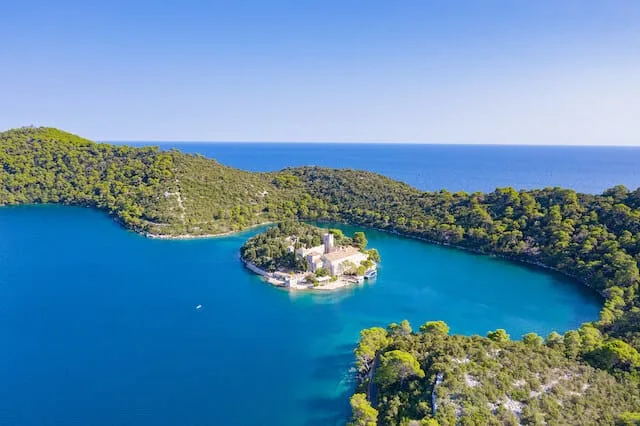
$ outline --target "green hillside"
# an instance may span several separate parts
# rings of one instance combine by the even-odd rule
[[[0,175],[0,204],[57,203],[92,206],[106,210],[117,218],[127,227],[136,231],[165,236],[210,234],[238,230],[251,225],[297,215],[294,191],[284,188],[279,188],[272,175],[247,172],[224,166],[214,161],[198,156],[183,154],[177,151],[161,152],[156,148],[134,148],[126,146],[96,143],[56,129],[48,128],[22,128],[0,133],[0,161],[3,165]]]

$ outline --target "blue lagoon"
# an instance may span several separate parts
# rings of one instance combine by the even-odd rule
[[[90,209],[56,206],[27,206],[0,209],[0,304],[2,353],[0,363],[0,423],[25,425],[84,424],[101,425],[254,424],[257,417],[264,425],[309,425],[344,424],[349,414],[348,397],[352,387],[353,351],[360,329],[408,319],[416,328],[426,320],[444,319],[455,333],[484,335],[488,330],[505,327],[515,338],[530,330],[542,334],[570,329],[597,317],[601,301],[593,292],[554,274],[486,256],[481,256],[366,229],[370,245],[379,249],[383,260],[379,277],[370,284],[325,294],[291,293],[270,287],[244,268],[239,260],[239,246],[259,229],[215,239],[178,241],[151,240],[122,229],[105,214]],[[348,234],[357,228],[341,226]]]

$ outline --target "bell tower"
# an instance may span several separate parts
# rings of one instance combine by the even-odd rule
[[[330,253],[334,251],[334,235],[330,233],[328,233],[323,236],[324,252],[326,254]]]

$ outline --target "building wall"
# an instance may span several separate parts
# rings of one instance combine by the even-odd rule
[[[349,261],[353,263],[357,266],[359,266],[361,261],[365,260],[369,257],[365,254],[361,253],[356,253],[349,256],[339,259],[332,261],[325,261],[325,267],[329,270],[332,275],[340,275],[343,273],[343,269],[342,262]]]
[[[272,275],[268,272],[260,268],[252,263],[247,261],[243,261],[244,264],[248,269],[257,274],[268,277]]]
[[[321,255],[308,255],[306,258],[307,263],[311,272],[315,272],[317,269],[323,265],[323,263]]]
[[[324,253],[325,249],[323,244],[319,246],[313,247],[307,249],[303,248],[299,248],[296,252],[296,254],[300,257],[306,258],[308,254],[313,252],[320,253]]]

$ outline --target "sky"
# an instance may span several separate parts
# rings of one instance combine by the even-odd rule
[[[99,141],[246,141],[454,143],[600,145],[640,145],[640,0],[390,0],[148,1],[144,0],[66,1],[3,0],[0,5],[0,130],[27,125],[55,126]]]

